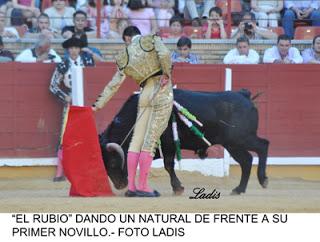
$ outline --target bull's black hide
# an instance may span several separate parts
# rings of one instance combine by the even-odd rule
[[[206,138],[213,144],[219,144],[225,147],[236,161],[240,164],[242,172],[240,183],[237,187],[233,189],[233,194],[245,193],[252,165],[252,156],[249,151],[256,152],[259,158],[258,173],[258,178],[260,183],[263,187],[267,187],[266,164],[269,142],[257,136],[258,120],[258,112],[251,99],[248,91],[244,90],[237,92],[199,92],[175,89],[174,92],[174,99],[196,116],[204,124],[203,128],[199,128],[205,135]],[[131,138],[132,133],[124,143],[122,147],[126,158],[122,167],[121,157],[118,150],[111,147],[106,148],[107,144],[112,143],[121,144],[132,127],[135,123],[137,112],[138,95],[132,95],[126,102],[105,131],[100,136],[100,141],[103,157],[109,176],[117,189],[124,188],[127,184],[127,175],[126,156]],[[164,160],[164,165],[170,176],[171,184],[174,192],[178,194],[182,193],[184,189],[176,175],[174,169],[175,148],[170,119],[168,127],[161,137],[161,141]],[[192,150],[199,154],[201,157],[205,156],[208,145],[197,137],[177,118],[178,130],[182,149]],[[159,157],[158,151],[154,159]],[[173,109],[174,114],[177,111]]]

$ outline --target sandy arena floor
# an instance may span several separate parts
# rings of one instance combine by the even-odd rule
[[[320,213],[320,182],[307,181],[300,179],[270,179],[269,185],[269,189],[262,189],[258,183],[256,176],[252,174],[246,194],[239,196],[230,196],[230,191],[239,183],[239,176],[232,176],[225,178],[218,178],[209,176],[205,176],[195,172],[177,172],[178,176],[185,186],[185,193],[181,196],[173,196],[167,173],[161,169],[154,169],[152,172],[151,185],[163,194],[160,198],[128,198],[124,197],[125,190],[118,191],[114,190],[117,196],[113,197],[85,198],[76,198],[68,197],[69,183],[65,182],[54,183],[48,179],[0,179],[0,212],[316,212]],[[220,199],[215,199],[199,200],[189,199],[189,196],[193,195],[192,190],[196,187],[204,187],[208,192],[216,189],[221,192]]]

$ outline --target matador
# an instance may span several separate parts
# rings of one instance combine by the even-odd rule
[[[150,188],[148,184],[148,177],[150,170],[157,143],[168,124],[172,109],[173,99],[173,94],[171,80],[171,73],[172,65],[170,57],[170,52],[158,36],[154,35],[141,36],[139,29],[134,26],[128,26],[123,33],[123,39],[127,45],[125,49],[116,57],[116,62],[118,68],[112,79],[107,85],[99,96],[93,106],[94,111],[101,109],[111,98],[117,91],[127,76],[131,77],[141,88],[138,105],[137,116],[136,123],[134,127],[133,136],[129,148],[127,158],[128,180],[128,191],[124,194],[128,197],[156,197],[161,196],[159,192]],[[136,172],[138,164],[140,172],[137,187],[135,181]]]

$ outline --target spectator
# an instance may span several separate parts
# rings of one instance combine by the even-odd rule
[[[277,45],[265,50],[264,56],[263,59],[263,63],[273,63],[288,64],[292,63],[296,64],[301,63],[303,62],[303,58],[302,58],[298,49],[294,47],[291,46],[291,40],[289,36],[285,35],[280,35],[278,38]]]
[[[218,7],[214,7],[210,9],[209,14],[208,25],[207,23],[204,30],[205,32],[205,38],[208,39],[226,39],[227,37],[226,31],[225,30],[224,23],[222,17],[222,10]]]
[[[183,19],[179,16],[174,16],[170,19],[169,24],[170,22],[170,28],[169,32],[162,33],[160,32],[162,38],[181,38],[179,37],[183,36]]]
[[[182,62],[186,63],[195,64],[199,64],[199,59],[197,55],[192,53],[190,53],[192,45],[192,44],[191,40],[187,37],[182,37],[178,40],[177,45],[177,51],[174,51],[171,56],[172,63]]]
[[[63,155],[62,148],[62,138],[66,122],[67,122],[67,115],[68,107],[72,102],[72,100],[71,93],[72,95],[71,70],[72,67],[77,67],[94,66],[94,61],[91,56],[81,52],[81,48],[86,44],[79,38],[73,37],[66,40],[62,43],[63,48],[68,52],[68,57],[64,59],[61,63],[57,64],[56,68],[51,79],[49,90],[63,103],[62,125],[60,133],[58,149],[58,162],[57,167],[56,174],[53,180],[55,182],[57,182],[65,180],[64,175],[62,164],[62,159]]]
[[[108,18],[105,20],[107,27],[107,32],[103,35],[106,36],[107,35],[116,37],[115,36],[119,37],[118,34],[120,34],[120,38],[122,38],[122,33],[124,29],[124,28],[128,26],[127,18],[128,18],[129,11],[127,7],[125,7],[124,2],[123,0],[111,0],[111,4],[104,7],[103,15]],[[109,30],[110,32],[108,35]]]
[[[320,64],[320,35],[318,35],[314,37],[312,47],[304,50],[302,53],[303,61],[304,63],[313,64]]]
[[[23,51],[16,57],[15,61],[22,62],[27,62],[31,63],[40,62],[48,63],[53,62],[57,62],[55,63],[61,62],[61,59],[59,55],[52,49],[51,48],[51,43],[50,38],[49,38],[45,35],[41,34],[34,47],[30,49],[27,49]]]
[[[174,10],[173,9],[175,4],[174,0],[147,0],[148,6],[153,8],[156,16],[156,18],[158,21],[158,26],[161,27],[168,27],[169,25],[169,21],[174,14]]]
[[[146,8],[146,4],[145,0],[129,0],[128,5],[129,11],[128,16],[131,25],[136,26],[140,30],[142,35],[155,34],[157,31],[157,23],[154,12],[152,8]]]
[[[309,0],[293,1],[289,1],[285,0],[285,10],[284,15],[282,19],[282,25],[284,29],[286,35],[288,35],[292,40],[294,36],[294,22],[297,18],[299,20],[306,19],[311,19],[312,22],[312,26],[320,26],[320,17],[319,4],[317,0]]]
[[[0,36],[3,38],[12,38],[19,39],[19,35],[17,31],[14,27],[5,27],[6,17],[5,13],[4,12],[0,12]]]
[[[12,53],[9,51],[5,49],[4,50],[4,46],[1,35],[0,38],[0,63],[14,61],[14,57]]]
[[[88,0],[88,2],[80,3],[82,2],[77,1],[77,4],[82,7],[77,7],[77,9],[84,11],[87,15],[87,26],[95,31],[97,31],[96,21],[97,17],[97,13],[96,0]],[[109,24],[107,18],[108,16],[110,19],[110,15],[105,14],[105,9],[108,5],[107,4],[108,0],[103,0],[102,8],[101,13],[101,18],[100,33],[101,37],[106,37],[107,34],[109,30]]]
[[[67,7],[66,4],[66,0],[52,0],[53,7],[47,8],[44,12],[50,17],[51,23],[51,28],[60,31],[66,26],[69,26],[73,24],[73,14],[75,13],[75,9],[71,7]]]
[[[259,54],[254,50],[249,48],[250,44],[249,43],[249,39],[244,36],[238,38],[236,44],[236,48],[230,50],[224,58],[223,62],[225,63],[223,64],[258,64],[260,60]]]
[[[180,38],[183,34],[183,19],[181,17],[177,16],[173,16],[170,20],[170,33],[168,37],[169,38]]]
[[[179,16],[183,17],[185,8],[185,0],[175,0],[175,5],[174,7],[175,15],[179,15]]]
[[[257,26],[254,14],[250,12],[244,12],[238,27],[234,32],[232,35],[233,40],[234,39],[239,38],[239,37],[244,35],[245,36],[250,40],[255,39],[275,39],[277,38],[277,34],[267,29],[263,28]]]
[[[204,20],[208,18],[209,16],[209,10],[216,5],[214,0],[189,0],[187,1],[186,2],[186,7],[190,16],[192,20],[192,25],[195,27],[201,26],[202,25],[202,21],[201,23],[200,18],[202,18]]]
[[[107,38],[116,39],[122,39],[122,36],[124,29],[128,27],[129,25],[129,24],[127,19],[120,19],[117,23],[117,27],[116,25],[115,29],[110,29],[109,34],[108,32]]]
[[[7,9],[12,6],[12,4],[10,0],[0,0],[0,11],[6,13]]]
[[[38,38],[40,34],[43,34],[49,37],[50,38],[56,38],[60,37],[60,35],[57,30],[51,29],[50,26],[50,20],[48,15],[44,13],[41,13],[37,20],[37,25],[36,27],[31,29],[25,34],[24,38]]]
[[[251,10],[251,2],[250,4],[251,0],[239,0],[241,1],[242,11],[246,11],[250,12]]]
[[[12,4],[13,8],[20,9],[21,9],[23,18],[25,19],[28,24],[29,22],[29,27],[33,26],[34,25],[33,21],[34,23],[33,19],[38,17],[40,14],[40,9],[36,7],[35,2],[35,0],[12,0]]]
[[[93,38],[96,37],[96,32],[91,28],[87,27],[87,15],[84,11],[80,10],[77,10],[73,15],[73,21],[74,25],[72,26],[66,26],[62,29],[61,34],[63,38],[68,39],[72,37],[73,35],[74,34],[81,35],[85,33],[89,38]]]
[[[255,14],[259,27],[261,27],[265,28],[269,26],[270,27],[278,27],[278,21],[280,18],[280,12],[283,8],[283,0],[252,0],[251,3],[251,7]]]

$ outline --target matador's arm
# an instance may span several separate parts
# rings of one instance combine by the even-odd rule
[[[123,72],[118,69],[117,71],[110,82],[108,83],[102,92],[98,97],[96,101],[92,106],[96,108],[96,109],[100,109],[104,107],[106,103],[110,100],[115,93],[116,93],[123,82],[126,76]]]
[[[154,39],[155,49],[159,58],[159,59],[163,74],[169,76],[167,77],[171,78],[172,64],[171,59],[171,55],[169,50],[164,44],[161,40],[161,38],[157,36],[154,36]]]

